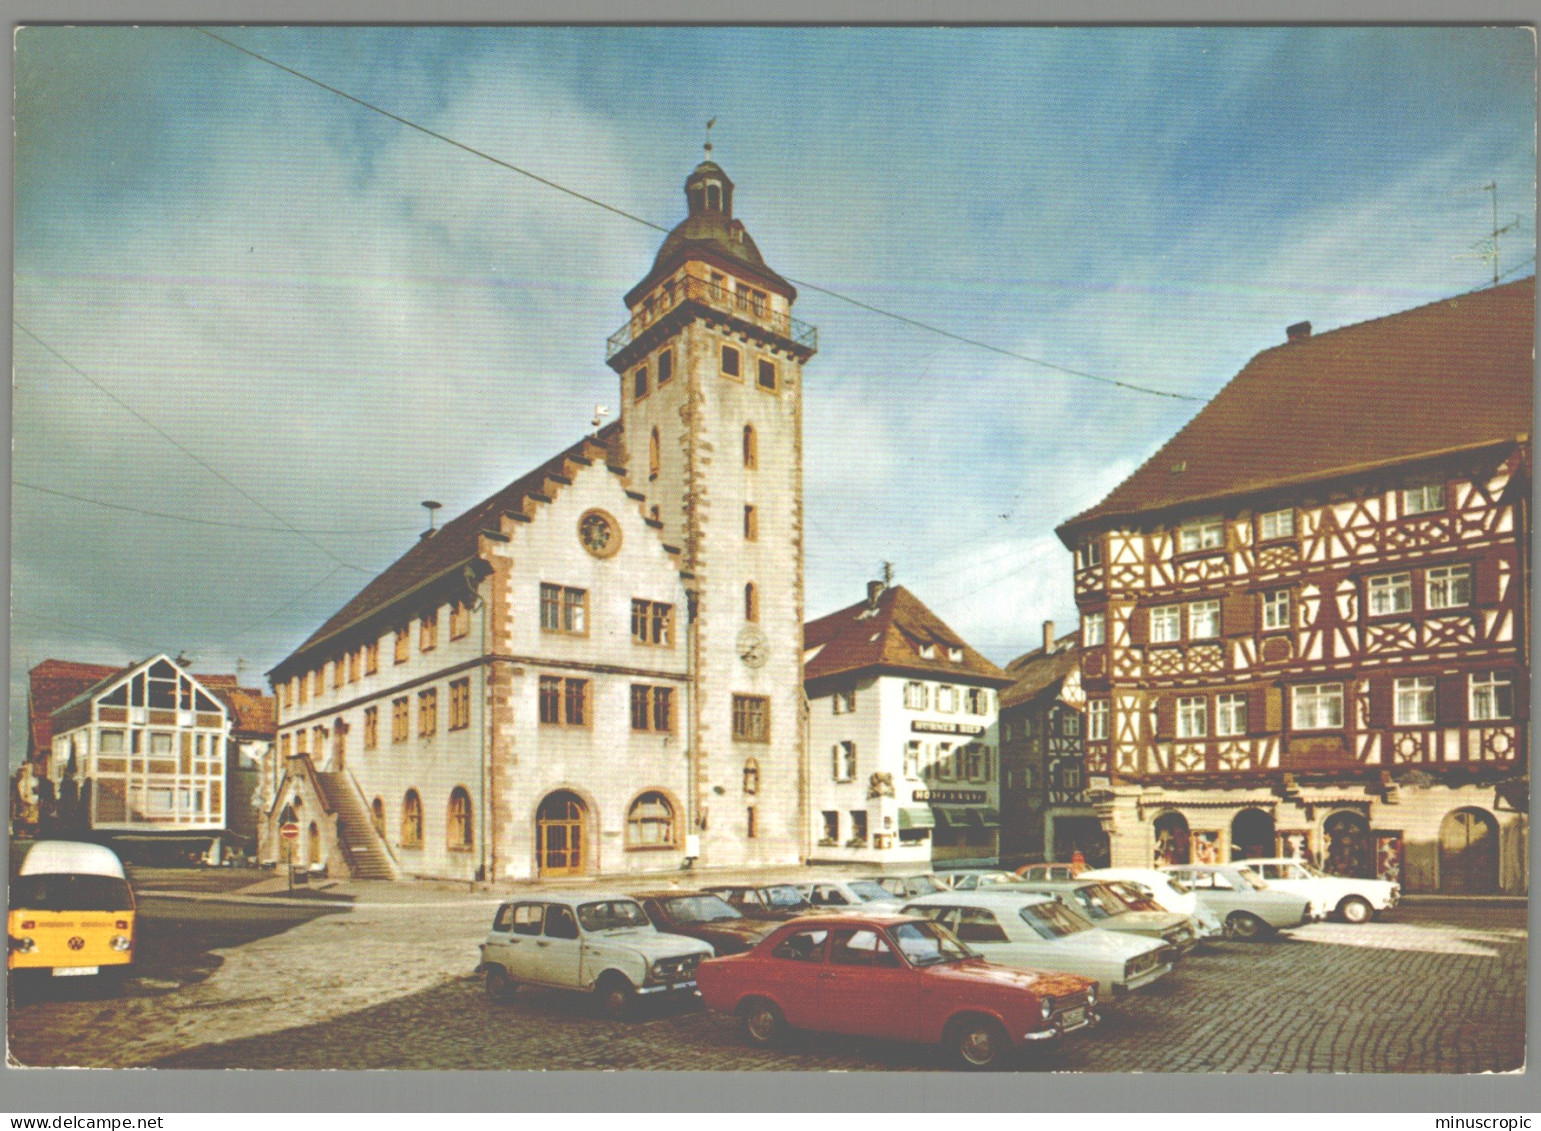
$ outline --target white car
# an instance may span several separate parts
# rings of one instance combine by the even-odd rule
[[[1165,910],[1188,915],[1193,922],[1197,936],[1202,939],[1216,938],[1224,935],[1223,923],[1215,913],[1198,900],[1196,894],[1179,880],[1155,868],[1102,868],[1081,873],[1081,878],[1128,882],[1134,885]]]
[[[1261,875],[1269,887],[1304,896],[1310,901],[1313,914],[1321,919],[1335,913],[1351,924],[1363,924],[1373,919],[1376,913],[1396,907],[1401,893],[1395,882],[1329,875],[1297,858],[1273,858],[1247,859],[1246,864]]]
[[[1076,974],[1097,979],[1099,994],[1119,995],[1149,984],[1172,971],[1173,950],[1157,939],[1098,928],[1064,902],[1042,893],[1013,893],[1001,888],[977,892],[952,892],[918,898],[905,906],[904,913],[924,916],[941,923],[991,962],[1029,970]]]
[[[957,869],[938,873],[939,877],[947,881],[953,891],[969,891],[984,890],[1005,885],[1008,886],[1022,883],[1023,879],[1013,872],[989,869]]]
[[[518,985],[523,984],[572,989],[596,994],[606,1016],[622,1018],[639,995],[692,993],[696,990],[695,971],[700,962],[715,953],[709,943],[655,930],[638,901],[620,893],[588,892],[579,894],[544,894],[502,903],[482,948],[478,972],[484,973],[487,996],[499,1003],[510,1002]]]
[[[871,879],[818,879],[810,881],[800,881],[795,885],[814,908],[821,910],[856,910],[868,913],[880,913],[897,912],[903,901]]]

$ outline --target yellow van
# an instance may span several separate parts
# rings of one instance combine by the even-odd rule
[[[32,846],[10,886],[7,970],[54,977],[95,976],[110,987],[117,984],[134,958],[135,901],[121,862],[114,852],[98,844],[64,841],[39,841]]]

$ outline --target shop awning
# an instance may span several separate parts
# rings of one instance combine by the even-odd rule
[[[927,806],[900,808],[898,814],[898,826],[899,830],[918,829],[930,829],[935,827],[937,822],[931,808]]]
[[[967,808],[948,807],[945,811],[946,821],[950,827],[958,829],[965,829],[969,827],[978,827],[977,822],[974,816],[975,811]]]
[[[938,805],[930,806],[930,811],[934,820],[934,827],[940,828],[944,830],[952,827],[951,815],[948,810],[943,807]]]

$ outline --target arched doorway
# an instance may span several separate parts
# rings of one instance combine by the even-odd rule
[[[1330,875],[1363,878],[1376,878],[1375,860],[1368,821],[1363,815],[1352,811],[1340,811],[1329,815],[1323,826],[1325,848],[1321,868]]]
[[[585,831],[586,808],[582,800],[571,791],[558,791],[548,796],[541,804],[537,813],[537,870],[541,877],[581,874],[585,870],[587,849]]]
[[[1155,841],[1154,862],[1156,866],[1190,863],[1189,827],[1185,817],[1178,811],[1166,811],[1156,818],[1153,824]]]
[[[1495,894],[1498,890],[1498,827],[1495,819],[1483,810],[1472,808],[1461,808],[1448,813],[1442,821],[1440,833],[1440,862],[1439,887],[1442,892],[1469,894]]]
[[[1270,857],[1274,855],[1275,824],[1272,814],[1256,808],[1249,808],[1238,812],[1232,823],[1230,857],[1233,862],[1253,858]]]

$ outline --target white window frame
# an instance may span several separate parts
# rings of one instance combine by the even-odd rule
[[[1199,739],[1208,737],[1208,705],[1206,696],[1177,697],[1176,704],[1176,738],[1181,739]]]
[[[1219,638],[1221,625],[1220,614],[1220,601],[1215,599],[1189,603],[1187,607],[1188,621],[1188,634],[1190,640]]]
[[[1297,685],[1291,689],[1291,721],[1293,730],[1341,730],[1343,726],[1343,685],[1339,683]]]
[[[856,744],[852,741],[844,740],[832,744],[832,779],[837,782],[849,782],[854,780],[856,775]]]
[[[941,780],[954,780],[954,769],[953,746],[949,743],[942,742],[935,745],[935,756],[933,764],[935,768],[935,776]]]
[[[1401,492],[1402,512],[1404,516],[1433,513],[1444,510],[1446,505],[1445,485],[1441,483],[1432,483],[1405,488]]]
[[[1110,701],[1106,699],[1090,699],[1087,705],[1087,728],[1086,739],[1094,741],[1107,740],[1109,731]]]
[[[1192,553],[1215,549],[1223,549],[1225,545],[1225,535],[1224,520],[1220,518],[1209,518],[1190,521],[1180,526],[1177,533],[1178,553]]]
[[[1089,538],[1081,542],[1077,550],[1077,568],[1082,570],[1100,567],[1103,562],[1102,542],[1097,538]]]
[[[1287,589],[1268,591],[1263,594],[1263,631],[1286,630],[1291,627],[1293,601],[1291,591]]]
[[[1182,605],[1167,605],[1148,609],[1149,623],[1149,643],[1171,643],[1180,642],[1182,627]]]
[[[941,713],[957,713],[958,705],[957,688],[951,685],[939,685],[936,689],[935,710]]]
[[[1400,615],[1412,611],[1412,574],[1406,571],[1399,573],[1378,575],[1367,578],[1367,606],[1368,614],[1375,617]]]
[[[1437,682],[1435,677],[1406,677],[1393,680],[1393,723],[1398,726],[1412,726],[1431,725],[1436,722],[1436,704]]]
[[[1501,671],[1474,672],[1468,677],[1469,717],[1472,722],[1509,721],[1514,718],[1514,677],[1512,673]]]
[[[921,775],[921,768],[925,754],[924,745],[920,740],[909,740],[906,745],[904,757],[904,776],[910,780],[918,780]]]
[[[1082,641],[1083,647],[1097,647],[1106,644],[1106,613],[1099,612],[1086,614],[1082,617]]]
[[[1472,600],[1472,589],[1471,566],[1463,564],[1429,568],[1425,575],[1426,608],[1430,610],[1456,608],[1470,605]]]
[[[1295,512],[1292,507],[1259,514],[1259,540],[1266,541],[1293,537],[1295,533]]]
[[[919,681],[908,681],[904,688],[904,705],[907,709],[916,710],[927,710],[929,703],[929,689],[926,683]]]
[[[1245,693],[1230,692],[1217,694],[1215,702],[1215,732],[1217,737],[1233,737],[1243,735],[1247,732],[1248,714],[1248,697]]]
[[[1080,735],[1081,727],[1081,718],[1079,712],[1070,709],[1060,716],[1060,729],[1062,736],[1075,737]]]

